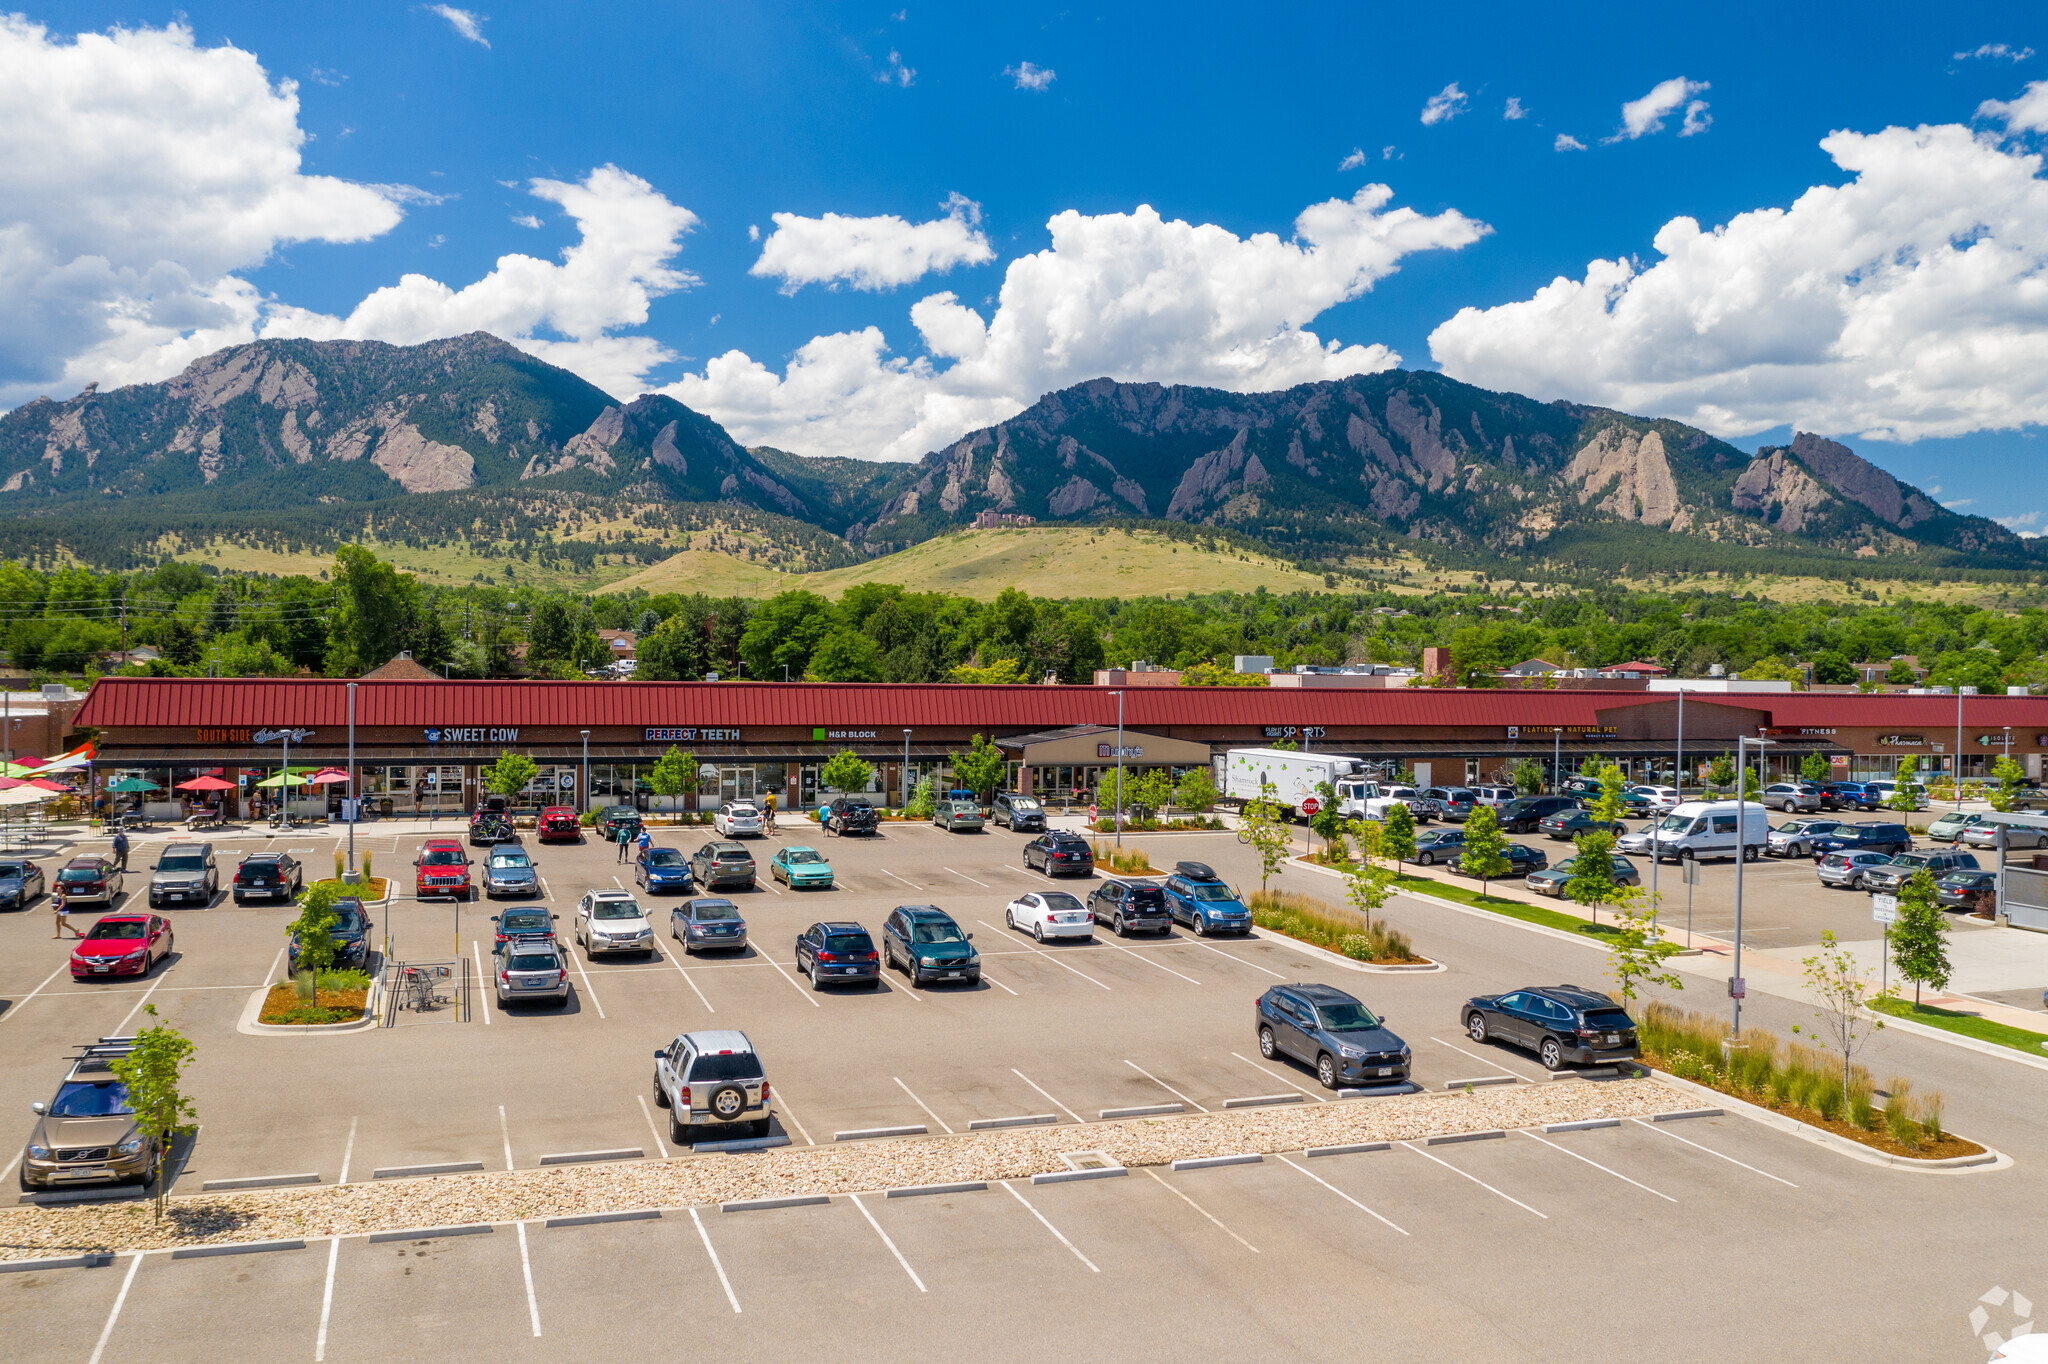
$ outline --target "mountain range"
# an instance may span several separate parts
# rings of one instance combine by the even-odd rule
[[[1304,559],[1340,559],[1401,544],[1481,559],[1542,559],[1584,543],[1622,544],[1642,570],[1695,561],[1702,547],[1967,567],[2040,568],[2048,554],[1989,519],[1956,514],[1837,443],[1808,433],[1752,455],[1685,424],[1475,388],[1432,373],[1397,370],[1261,393],[1098,379],[1045,395],[1013,419],[972,432],[912,465],[810,457],[740,444],[713,420],[659,394],[624,402],[485,333],[405,347],[369,342],[261,341],[205,356],[168,381],[30,402],[0,418],[0,511],[15,518],[117,519],[129,535],[147,534],[153,515],[235,513],[244,522],[312,506],[369,514],[403,496],[414,525],[433,498],[472,508],[479,494],[521,502],[542,495],[737,506],[831,532],[857,553],[883,553],[959,528],[986,510],[1049,522],[1162,521],[1237,531]]]

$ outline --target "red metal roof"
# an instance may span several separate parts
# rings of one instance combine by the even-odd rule
[[[1045,686],[497,681],[357,682],[357,724],[365,726],[767,726],[1055,728],[1080,724],[1116,724],[1116,692],[1093,686]],[[1173,687],[1125,689],[1123,718],[1127,729],[1216,728],[1269,725],[1422,726],[1595,725],[1620,708],[1676,701],[1673,693],[1644,691],[1222,688]],[[102,678],[94,684],[74,723],[99,728],[215,726],[340,726],[347,722],[347,682],[340,680]],[[1767,713],[1774,726],[1954,729],[1955,696],[1772,693],[1690,693],[1688,705],[1722,705]],[[1965,696],[1964,726],[2048,727],[2048,697]]]

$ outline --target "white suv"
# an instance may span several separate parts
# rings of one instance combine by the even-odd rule
[[[588,956],[622,952],[653,954],[656,950],[653,927],[631,893],[623,890],[597,890],[585,894],[578,904],[573,932]]]
[[[715,832],[726,837],[733,837],[744,834],[759,836],[764,832],[761,811],[749,801],[725,803],[714,815],[713,824]]]

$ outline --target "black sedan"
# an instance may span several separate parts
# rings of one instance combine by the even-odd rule
[[[1988,870],[1957,870],[1941,876],[1937,881],[1937,901],[1945,908],[1973,911],[1995,907],[1997,891],[1997,872]]]
[[[0,859],[0,909],[24,909],[47,890],[45,874],[37,863],[23,859]]]
[[[1461,1012],[1466,1033],[1476,1042],[1496,1041],[1535,1051],[1545,1068],[1554,1072],[1567,1064],[1594,1064],[1607,1061],[1634,1059],[1640,1054],[1636,1026],[1625,1010],[1604,994],[1573,985],[1546,987],[1531,987],[1504,994],[1470,998]]]
[[[1548,862],[1546,854],[1539,850],[1519,843],[1507,843],[1502,850],[1502,854],[1509,864],[1509,871],[1493,879],[1507,879],[1514,876],[1523,876],[1547,868]],[[1478,875],[1464,866],[1464,854],[1462,849],[1448,864],[1450,869],[1464,875]]]
[[[344,897],[333,902],[336,919],[329,934],[333,949],[333,967],[347,969],[364,969],[368,963],[369,936],[374,926],[362,901],[355,897]],[[288,938],[290,970],[296,972],[299,968],[300,939],[296,933]]]
[[[1621,821],[1601,822],[1588,810],[1573,810],[1558,813],[1540,820],[1538,826],[1541,832],[1554,840],[1567,841],[1584,832],[1602,830],[1618,835],[1629,832]]]
[[[1028,842],[1023,849],[1023,864],[1028,870],[1035,866],[1048,876],[1068,874],[1092,875],[1094,868],[1092,853],[1087,842],[1076,835],[1061,830],[1042,835]]]
[[[1320,1082],[1330,1090],[1346,1085],[1400,1085],[1408,1079],[1411,1057],[1410,1047],[1361,1001],[1336,988],[1319,984],[1296,984],[1270,987],[1255,1005],[1256,1036],[1261,1055],[1270,1060],[1289,1057],[1313,1068]]]

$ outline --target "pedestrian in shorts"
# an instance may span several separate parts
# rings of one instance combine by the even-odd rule
[[[69,912],[68,891],[60,880],[52,888],[51,899],[55,925],[54,939],[61,939],[68,927],[75,938],[82,938],[83,934],[69,923]]]

